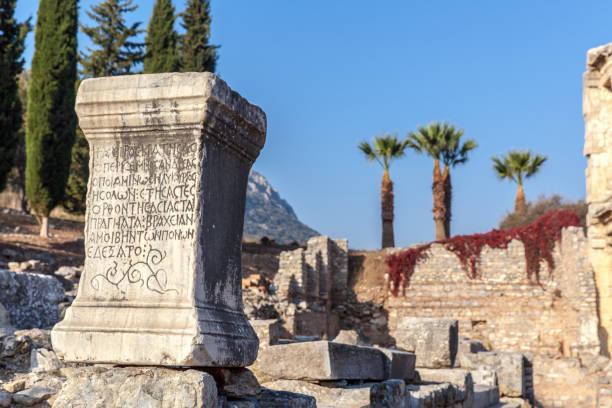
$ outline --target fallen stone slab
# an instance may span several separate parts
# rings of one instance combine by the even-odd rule
[[[79,406],[93,406],[113,408],[130,407],[143,407],[154,406],[184,408],[208,408],[217,406],[217,389],[214,379],[210,374],[194,369],[184,370],[144,367],[106,368],[98,366],[75,369],[72,374],[67,380],[54,403],[54,408],[67,408]]]
[[[473,408],[487,408],[498,403],[499,403],[499,390],[497,387],[477,384],[474,387],[474,401]]]
[[[407,352],[395,349],[381,348],[375,348],[380,351],[386,356],[386,371],[385,378],[390,379],[412,380],[415,372],[415,367],[416,357],[414,353]]]
[[[264,387],[274,390],[285,391],[312,396],[316,399],[317,407],[326,406],[332,406],[350,408],[361,408],[370,404],[370,389],[373,384],[364,384],[357,386],[350,387],[346,386],[328,386],[320,385],[305,381],[297,380],[278,380],[272,382],[266,383]]]
[[[386,380],[387,362],[387,357],[380,351],[374,348],[361,347],[325,341],[315,341],[272,346],[262,351],[259,359],[260,369],[266,374],[277,379],[300,380]]]
[[[13,401],[21,405],[28,406],[32,406],[48,399],[53,395],[56,394],[56,391],[50,388],[42,387],[35,387],[24,390],[12,395]]]
[[[241,397],[258,395],[261,391],[261,387],[256,377],[250,370],[242,368],[211,368],[205,370],[212,375],[216,382],[219,394],[229,397]]]
[[[497,351],[487,351],[489,352],[469,353],[465,353],[461,355],[461,366],[471,370],[486,366],[490,367],[496,372],[498,381],[499,391],[502,396],[519,397],[526,395],[525,356],[521,353]]]
[[[0,269],[0,298],[9,315],[10,322],[15,329],[49,328],[56,324],[59,318],[58,304],[64,300],[65,292],[60,282],[52,276],[29,272],[16,272]]]
[[[317,408],[317,406],[315,398],[307,395],[289,392],[264,389],[257,397],[253,397],[260,407],[273,408]]]
[[[416,354],[416,367],[433,368],[442,368],[454,366],[458,348],[458,321],[454,319],[422,318],[412,317],[405,317],[399,323],[397,328],[392,334],[396,341],[396,347]]]
[[[415,381],[422,383],[450,383],[458,388],[457,400],[462,401],[464,407],[470,407],[473,405],[474,397],[474,383],[470,371],[461,369],[433,369],[419,368],[415,374]]]
[[[406,389],[407,401],[409,402],[408,407],[413,408],[420,408],[443,407],[452,406],[457,403],[462,402],[457,399],[458,393],[457,387],[449,383],[444,383],[440,384],[421,385],[409,384],[406,385]]]
[[[0,302],[0,337],[2,337],[13,334],[14,333],[14,329],[11,324],[10,321],[8,312]]]
[[[374,384],[370,390],[370,408],[408,408],[406,394],[406,387],[404,381],[396,379],[392,379],[380,383]]]

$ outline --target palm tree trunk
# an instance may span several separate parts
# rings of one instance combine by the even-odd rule
[[[443,175],[444,198],[445,216],[444,222],[445,230],[445,238],[451,238],[451,229],[450,227],[452,215],[452,188],[450,170],[449,166],[445,166],[445,169]]]
[[[394,247],[394,233],[393,229],[394,209],[394,203],[393,184],[390,178],[388,170],[384,170],[383,176],[381,182],[381,204],[382,226],[382,248]]]
[[[434,159],[433,183],[432,187],[433,199],[433,217],[435,224],[435,240],[441,240],[446,238],[445,231],[445,218],[446,214],[444,204],[444,189],[442,175],[440,168],[439,159]]]
[[[518,184],[518,188],[515,200],[515,207],[514,209],[515,213],[524,213],[526,210],[526,203],[524,191],[522,185],[523,184]]]

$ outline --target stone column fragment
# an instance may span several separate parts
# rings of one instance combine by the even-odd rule
[[[264,112],[230,89],[224,81],[211,73],[169,73],[89,79],[83,82],[78,91],[76,106],[80,126],[90,145],[90,176],[88,184],[85,236],[86,260],[76,299],[52,333],[53,348],[67,361],[99,362],[146,365],[246,367],[256,359],[258,340],[242,310],[241,285],[241,242],[248,173],[265,141],[266,119]]]

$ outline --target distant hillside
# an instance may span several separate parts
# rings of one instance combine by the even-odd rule
[[[316,231],[299,221],[293,209],[285,200],[281,198],[277,190],[269,184],[265,177],[254,171],[250,172],[248,183],[246,202],[244,233],[244,238],[259,240],[263,235],[280,243],[303,242],[313,236],[320,235]]]

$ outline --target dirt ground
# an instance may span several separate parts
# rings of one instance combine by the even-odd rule
[[[83,264],[84,258],[83,231],[84,223],[76,221],[52,217],[50,221],[50,238],[39,237],[39,226],[34,216],[6,209],[0,209],[0,254],[6,254],[12,251],[18,255],[5,260],[25,261],[34,258],[45,257],[47,252],[53,259],[56,265],[78,266]]]

